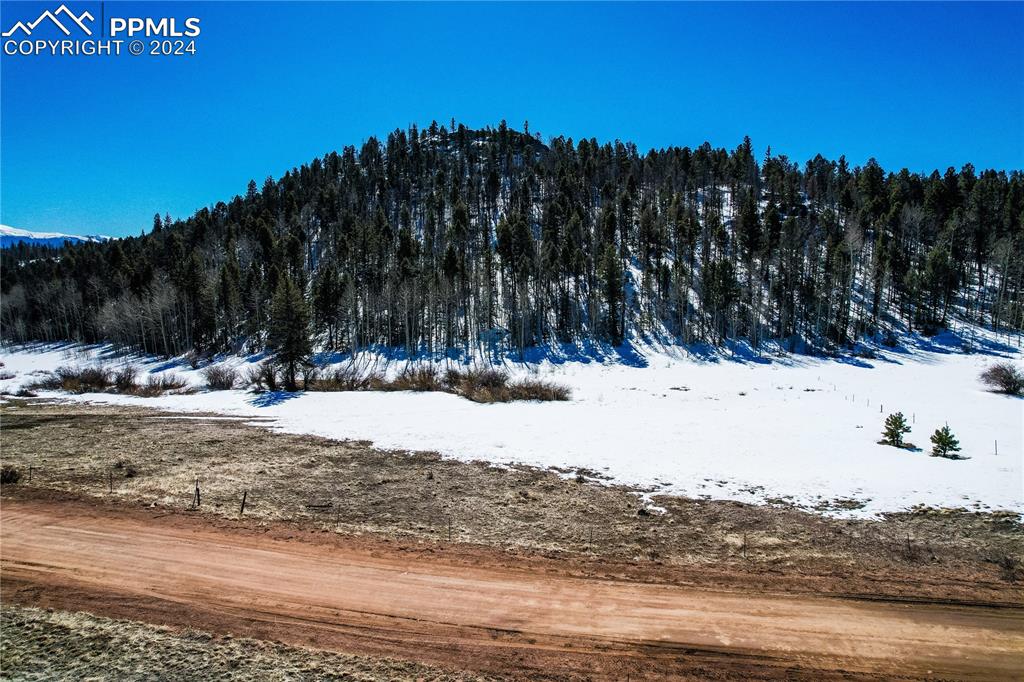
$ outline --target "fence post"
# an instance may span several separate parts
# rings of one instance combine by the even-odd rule
[[[239,514],[240,514],[240,517],[244,512],[246,501],[247,494],[247,490],[246,489],[243,493],[243,497],[241,503]]]

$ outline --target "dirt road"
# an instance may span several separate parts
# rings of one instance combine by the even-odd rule
[[[703,590],[698,588],[569,577],[491,561],[466,567],[442,558],[412,560],[408,554],[333,541],[322,543],[264,537],[249,530],[211,527],[176,514],[159,517],[48,502],[5,500],[0,516],[0,561],[5,601],[73,609],[345,651],[394,656],[492,672],[542,676],[556,671],[571,675],[639,679],[665,676],[826,677],[843,670],[868,675],[994,679],[1018,677],[1024,669],[1024,608],[886,602]]]

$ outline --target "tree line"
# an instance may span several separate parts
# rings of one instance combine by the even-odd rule
[[[537,345],[594,342],[615,346],[644,338],[679,344],[747,342],[757,350],[772,340],[793,351],[831,354],[867,337],[885,342],[904,330],[931,334],[949,325],[954,315],[999,331],[1024,329],[1024,177],[1020,171],[975,170],[971,165],[934,173],[887,172],[872,158],[862,168],[816,156],[802,165],[770,151],[757,160],[749,137],[734,149],[673,147],[642,153],[631,143],[557,137],[544,144],[537,135],[500,126],[476,130],[452,123],[409,128],[325,155],[276,179],[249,183],[245,193],[177,221],[155,215],[151,229],[136,237],[50,249],[23,244],[0,252],[0,323],[5,341],[107,341],[148,353],[168,355],[279,350],[290,343],[299,356],[317,348],[349,352],[385,347],[416,354],[469,353],[495,345],[517,354]]]

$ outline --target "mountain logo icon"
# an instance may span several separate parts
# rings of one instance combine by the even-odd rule
[[[85,24],[85,20],[94,21],[94,16],[87,11],[78,16],[63,3],[56,11],[45,10],[38,18],[31,22],[18,21],[8,30],[2,33],[2,37],[10,37],[20,31],[26,36],[30,36],[35,29],[46,20],[50,20],[65,36],[69,36],[73,33],[58,17],[63,14],[64,21],[71,25],[76,26],[87,35],[92,36],[92,30]]]

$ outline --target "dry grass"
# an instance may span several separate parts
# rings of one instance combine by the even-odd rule
[[[384,452],[361,442],[337,442],[314,437],[279,434],[239,421],[188,416],[186,421],[142,408],[42,404],[16,399],[2,409],[4,462],[24,472],[34,466],[33,485],[133,503],[181,509],[191,506],[195,477],[201,480],[203,510],[236,519],[243,491],[248,491],[245,518],[294,521],[334,532],[376,534],[446,541],[450,518],[453,540],[530,551],[579,553],[631,561],[653,561],[679,565],[760,566],[762,570],[872,572],[913,565],[914,583],[935,584],[945,575],[958,575],[961,584],[1002,584],[1004,557],[1024,558],[1024,529],[1013,515],[928,511],[892,515],[883,522],[828,518],[788,508],[760,507],[724,501],[653,497],[668,513],[646,510],[635,489],[594,484],[595,472],[543,470],[516,466],[500,467],[442,459],[434,453]],[[108,491],[108,474],[120,459],[130,463],[137,473],[132,479],[115,474],[113,496]]]
[[[430,667],[406,661],[341,654],[256,640],[218,636],[192,629],[183,630],[97,616],[4,605],[0,662],[3,679],[17,680],[94,679],[124,680],[133,679],[170,680],[338,680],[372,682],[391,680],[485,681],[497,678]]]

